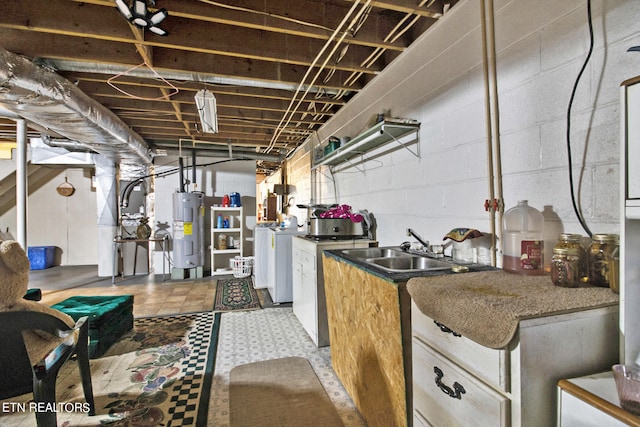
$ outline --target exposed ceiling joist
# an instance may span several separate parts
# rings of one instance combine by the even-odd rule
[[[147,0],[150,11],[166,8],[170,15],[160,24],[169,34],[164,38],[129,24],[116,7],[114,0],[5,0],[0,7],[0,47],[51,68],[116,115],[152,149],[177,147],[185,140],[203,141],[203,150],[225,144],[261,152],[288,152],[306,140],[437,20],[458,0],[245,0],[241,3],[227,0]],[[204,88],[212,91],[217,98],[219,134],[201,134],[194,96],[196,91]],[[10,121],[0,119],[0,142],[12,140]],[[278,167],[276,162],[266,167]]]

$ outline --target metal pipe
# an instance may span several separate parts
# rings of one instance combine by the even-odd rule
[[[192,179],[193,191],[197,191],[196,178],[196,148],[192,149]]]
[[[214,85],[222,85],[245,86],[260,88],[294,91],[299,85],[292,83],[269,81],[263,81],[225,76],[214,76],[206,74],[173,70],[155,70],[165,79],[169,80],[188,81],[196,82]],[[117,75],[126,72],[128,76],[156,79],[158,75],[148,68],[139,68],[132,70],[130,66],[123,66],[112,64],[104,64],[58,59],[47,58],[39,60],[39,63],[53,69],[60,71],[94,73],[112,75]],[[337,94],[339,90],[328,88],[322,88],[307,86],[302,86],[313,93],[320,92],[332,96]]]
[[[16,123],[17,146],[16,151],[16,203],[17,227],[16,240],[26,252],[27,249],[27,199],[28,193],[27,170],[27,126],[25,120],[19,119]]]
[[[180,182],[179,186],[179,190],[180,194],[185,192],[184,181],[184,170],[183,159],[184,158],[180,157],[178,158],[179,162],[179,178]]]

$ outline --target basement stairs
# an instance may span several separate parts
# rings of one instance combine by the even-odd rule
[[[27,165],[28,185],[28,193],[30,195],[37,190],[60,174],[60,169],[47,166],[35,165],[30,163]],[[14,170],[0,180],[0,215],[4,214],[12,208],[16,206],[16,171]]]

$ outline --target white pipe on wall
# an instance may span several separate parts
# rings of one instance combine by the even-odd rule
[[[491,242],[492,246],[491,257],[492,266],[498,266],[497,243],[502,241],[502,216],[504,209],[502,185],[502,178],[500,140],[500,128],[495,41],[493,0],[481,1],[481,21],[483,66],[484,80],[486,124],[486,144],[488,175],[488,210],[490,217]]]
[[[27,199],[28,193],[27,170],[27,126],[25,120],[19,118],[16,122],[17,145],[16,152],[16,211],[17,219],[16,223],[17,231],[16,240],[22,247],[27,252]]]
[[[490,218],[489,225],[491,236],[491,264],[496,267],[496,221],[495,212],[493,208],[493,202],[495,198],[494,184],[493,151],[493,140],[491,102],[489,59],[488,45],[487,40],[488,36],[487,29],[486,5],[484,0],[481,0],[481,5],[480,9],[481,17],[482,45],[484,85],[485,122],[486,134],[486,149],[488,176],[488,203],[487,205]]]
[[[488,0],[489,13],[488,14],[488,36],[490,65],[492,82],[492,108],[493,130],[493,158],[495,173],[494,171],[495,180],[494,185],[496,198],[498,202],[496,210],[498,214],[496,218],[498,237],[499,242],[502,242],[502,224],[504,209],[501,159],[500,113],[499,106],[496,57],[495,36],[495,29],[494,24],[495,20],[493,0]]]

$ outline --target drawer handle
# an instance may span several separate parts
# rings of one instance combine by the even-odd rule
[[[433,322],[435,323],[442,332],[449,333],[456,337],[461,337],[461,334],[458,333],[445,326],[445,325],[435,320]]]
[[[441,369],[437,367],[434,367],[434,371],[436,374],[435,382],[438,387],[442,390],[442,392],[453,398],[461,400],[461,395],[466,393],[464,387],[457,382],[454,382],[453,389],[442,383],[441,379],[442,379],[444,375]]]

